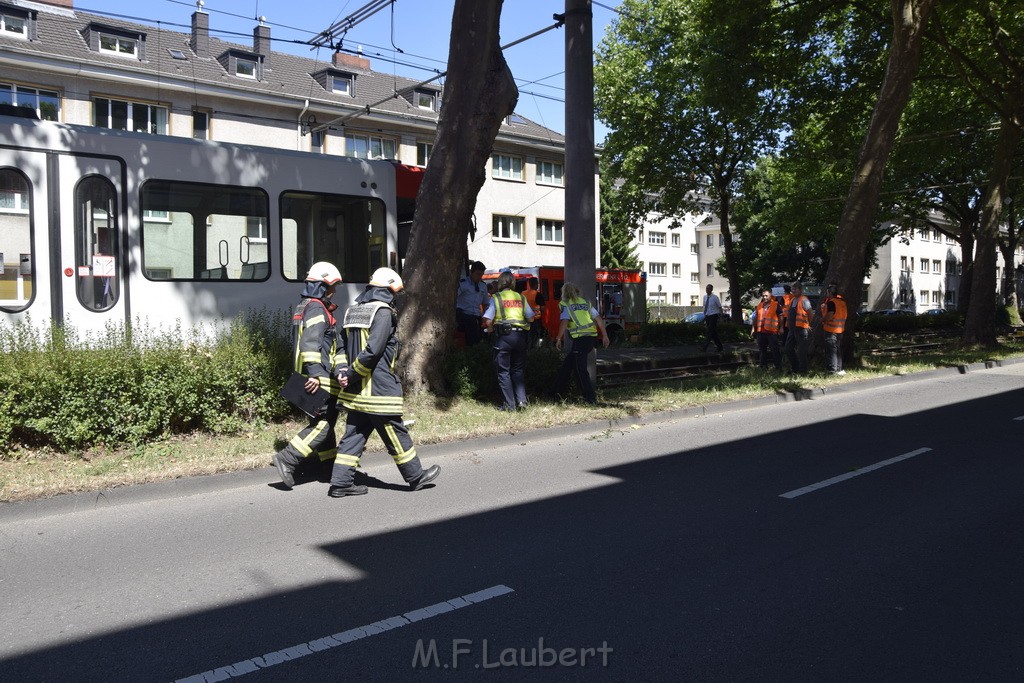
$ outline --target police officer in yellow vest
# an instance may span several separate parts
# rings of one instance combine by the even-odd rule
[[[846,375],[842,367],[842,358],[841,341],[847,317],[847,305],[843,297],[838,294],[838,288],[836,284],[828,284],[827,289],[827,296],[820,306],[820,310],[825,339],[824,340],[825,359],[828,371],[833,374],[840,375]]]
[[[593,406],[597,402],[595,390],[591,382],[588,370],[588,356],[595,347],[600,331],[605,349],[609,344],[609,338],[602,319],[595,308],[580,296],[578,288],[572,282],[564,282],[562,289],[562,294],[560,302],[560,322],[559,331],[556,341],[556,348],[561,349],[564,337],[568,333],[572,344],[555,379],[554,392],[556,396],[564,396],[568,385],[570,374],[575,372],[576,379],[585,401]]]
[[[505,271],[499,274],[496,285],[496,293],[491,296],[488,307],[483,316],[484,323],[492,333],[493,345],[493,360],[503,400],[502,411],[512,411],[525,408],[527,404],[525,385],[525,368],[530,324],[534,317],[534,312],[523,296],[514,289],[515,280],[511,272]]]

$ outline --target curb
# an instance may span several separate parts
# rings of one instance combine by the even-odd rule
[[[842,394],[940,377],[967,374],[993,368],[1024,363],[1023,357],[1000,360],[992,360],[913,373],[865,379],[832,387],[803,388],[768,396],[717,403],[709,403],[635,417],[624,417],[481,437],[443,444],[427,444],[415,447],[422,460],[426,460],[470,452],[482,448],[527,446],[531,441],[567,438],[609,429],[624,430],[636,425],[649,425],[734,412],[785,403],[812,400],[817,397]],[[0,504],[0,523],[87,511],[101,508],[180,497],[277,481],[276,469],[269,466],[260,469],[190,477],[159,482],[88,492],[64,494],[48,498]]]

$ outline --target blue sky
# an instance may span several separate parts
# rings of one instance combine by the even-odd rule
[[[445,69],[454,0],[397,0],[348,31],[343,44],[350,49],[360,45],[375,71],[424,80]],[[275,42],[273,49],[316,58],[318,52],[301,43],[368,5],[368,0],[206,0],[204,8],[210,15],[211,35],[235,42],[250,43],[256,16],[265,16]],[[521,90],[517,113],[564,134],[564,28],[558,28],[506,50],[505,55]],[[174,0],[75,0],[76,10],[113,14],[144,23],[163,22],[169,29],[187,32],[195,2]],[[554,24],[552,14],[564,12],[564,0],[504,0],[501,25],[501,44],[507,44]],[[595,44],[602,38],[615,13],[599,5],[593,5]],[[596,123],[596,141],[602,141],[607,131]],[[321,59],[330,59],[329,47],[318,51]],[[621,0],[605,0],[601,4],[616,8]]]

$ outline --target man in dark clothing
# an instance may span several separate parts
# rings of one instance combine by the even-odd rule
[[[379,268],[374,273],[366,289],[346,311],[343,322],[343,342],[347,366],[344,376],[338,378],[343,388],[339,401],[348,411],[346,429],[339,445],[328,494],[332,498],[366,494],[367,486],[354,484],[354,473],[371,432],[376,431],[411,490],[418,490],[438,477],[439,465],[423,470],[403,418],[403,392],[400,380],[394,370],[400,346],[397,336],[397,312],[393,306],[396,294],[404,288],[401,277],[390,268]]]

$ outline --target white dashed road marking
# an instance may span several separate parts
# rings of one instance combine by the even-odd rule
[[[1024,416],[1020,416],[1012,419],[1014,419],[1014,421],[1024,421]]]
[[[465,595],[386,619],[297,645],[177,680],[175,683],[206,683],[240,677],[279,664],[401,627],[513,592],[512,588],[502,585],[497,585],[486,589]]]
[[[916,456],[932,450],[933,449],[925,447],[905,454],[864,467],[852,472],[841,475],[791,491],[781,494],[780,497],[791,499],[870,472],[881,468]]]

